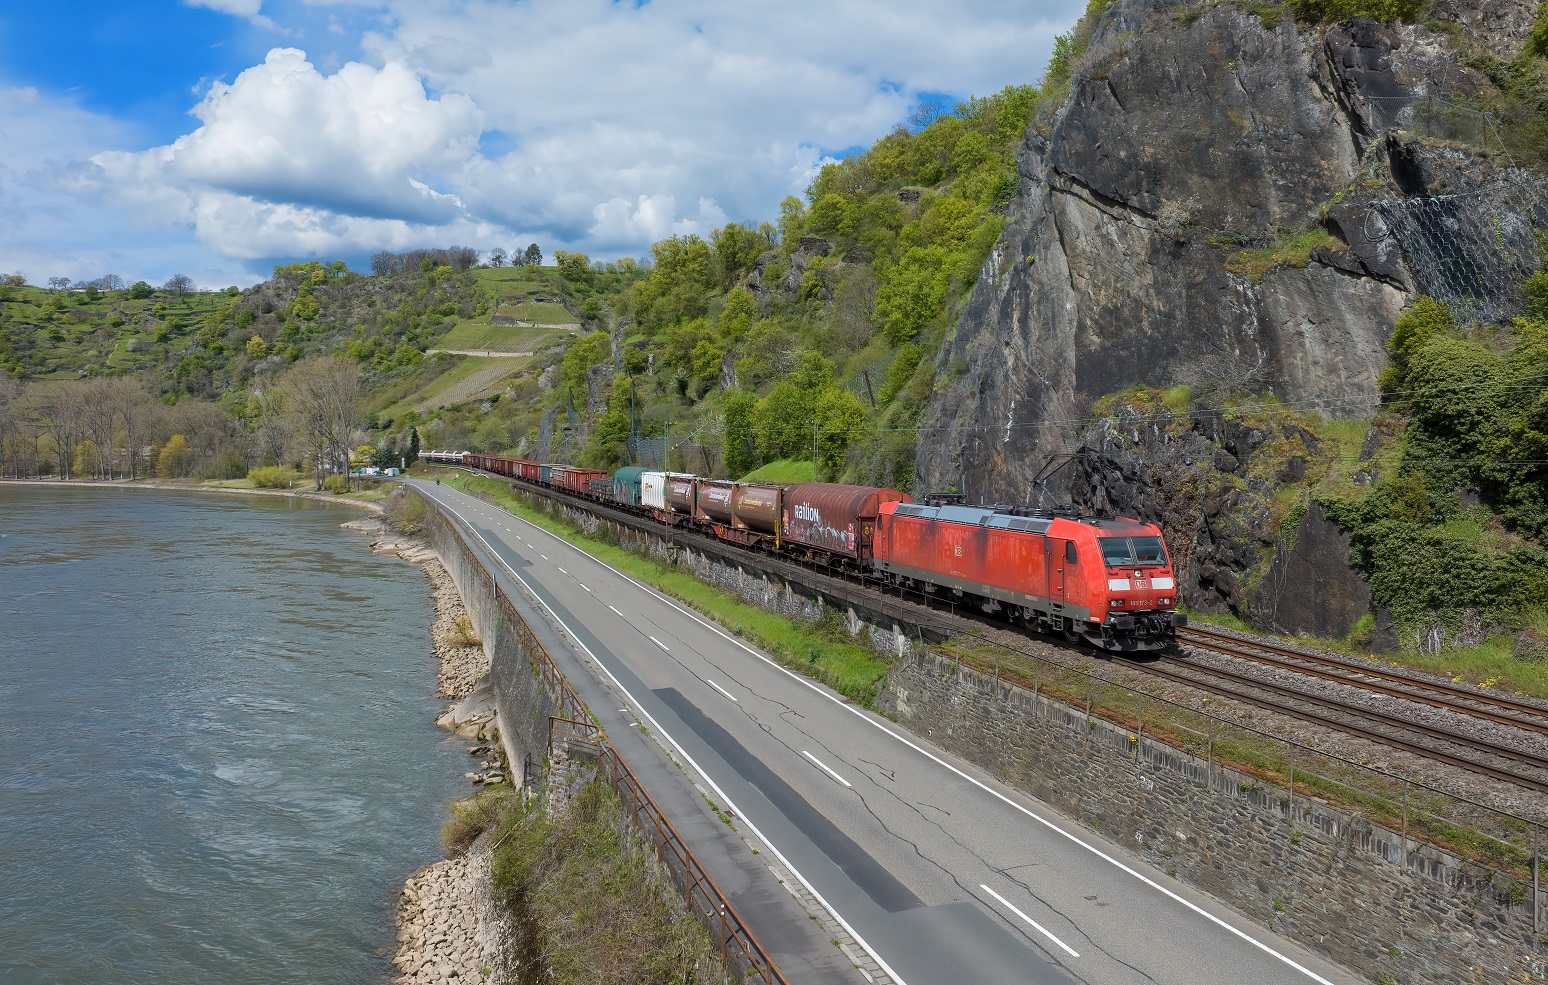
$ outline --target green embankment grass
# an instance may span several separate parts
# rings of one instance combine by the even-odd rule
[[[680,894],[667,878],[665,866],[656,865],[651,844],[630,825],[628,810],[609,786],[595,779],[572,799],[564,817],[551,817],[536,800],[506,810],[499,824],[490,878],[492,893],[521,929],[512,959],[524,972],[523,980],[568,985],[597,982],[670,982],[676,985],[707,985],[728,980],[715,943],[694,918],[667,901]]]
[[[514,352],[536,352],[559,343],[570,336],[566,332],[523,326],[499,326],[477,321],[467,321],[457,325],[435,343],[434,348],[462,350]]]
[[[554,534],[651,587],[686,604],[719,623],[729,631],[764,649],[782,664],[823,683],[857,703],[871,708],[889,666],[880,656],[847,640],[847,631],[839,624],[837,613],[832,613],[831,621],[815,625],[797,625],[777,615],[745,603],[732,594],[709,586],[692,575],[636,555],[615,545],[581,534],[575,527],[518,501],[502,481],[456,473],[446,482],[466,492],[486,494],[519,517]]]
[[[561,305],[553,302],[521,301],[517,302],[502,302],[497,309],[498,314],[511,317],[524,322],[533,322],[539,324],[574,324],[579,320]]]
[[[796,483],[813,481],[813,463],[809,460],[800,461],[787,459],[781,459],[766,464],[742,477],[741,481],[752,482]]]

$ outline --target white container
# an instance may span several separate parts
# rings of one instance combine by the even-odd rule
[[[646,471],[641,474],[641,501],[643,506],[655,509],[666,510],[665,489],[666,473],[658,471]]]

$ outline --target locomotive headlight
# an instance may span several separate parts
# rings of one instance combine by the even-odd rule
[[[1110,608],[1122,608],[1125,602],[1121,599],[1110,599],[1109,604]]]
[[[1172,604],[1172,599],[1164,597],[1159,599],[1159,605],[1166,606]]]

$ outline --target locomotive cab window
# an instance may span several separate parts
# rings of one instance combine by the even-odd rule
[[[1065,560],[1067,564],[1077,564],[1077,557],[1076,548],[1074,542],[1066,542],[1065,553]]]
[[[1109,567],[1142,566],[1165,566],[1167,562],[1161,538],[1151,536],[1133,537],[1122,537],[1100,538],[1099,541],[1105,564]]]

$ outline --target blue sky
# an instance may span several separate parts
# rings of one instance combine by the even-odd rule
[[[36,284],[51,276],[163,279],[182,271],[204,286],[254,283],[279,260],[343,257],[357,264],[375,250],[453,244],[579,249],[599,258],[642,254],[656,238],[773,216],[780,198],[801,192],[822,160],[869,144],[924,100],[955,99],[1039,79],[1055,35],[1069,28],[1081,6],[1068,0],[956,3],[869,0],[615,3],[607,0],[202,0],[11,5],[0,11],[0,271],[21,270]]]

